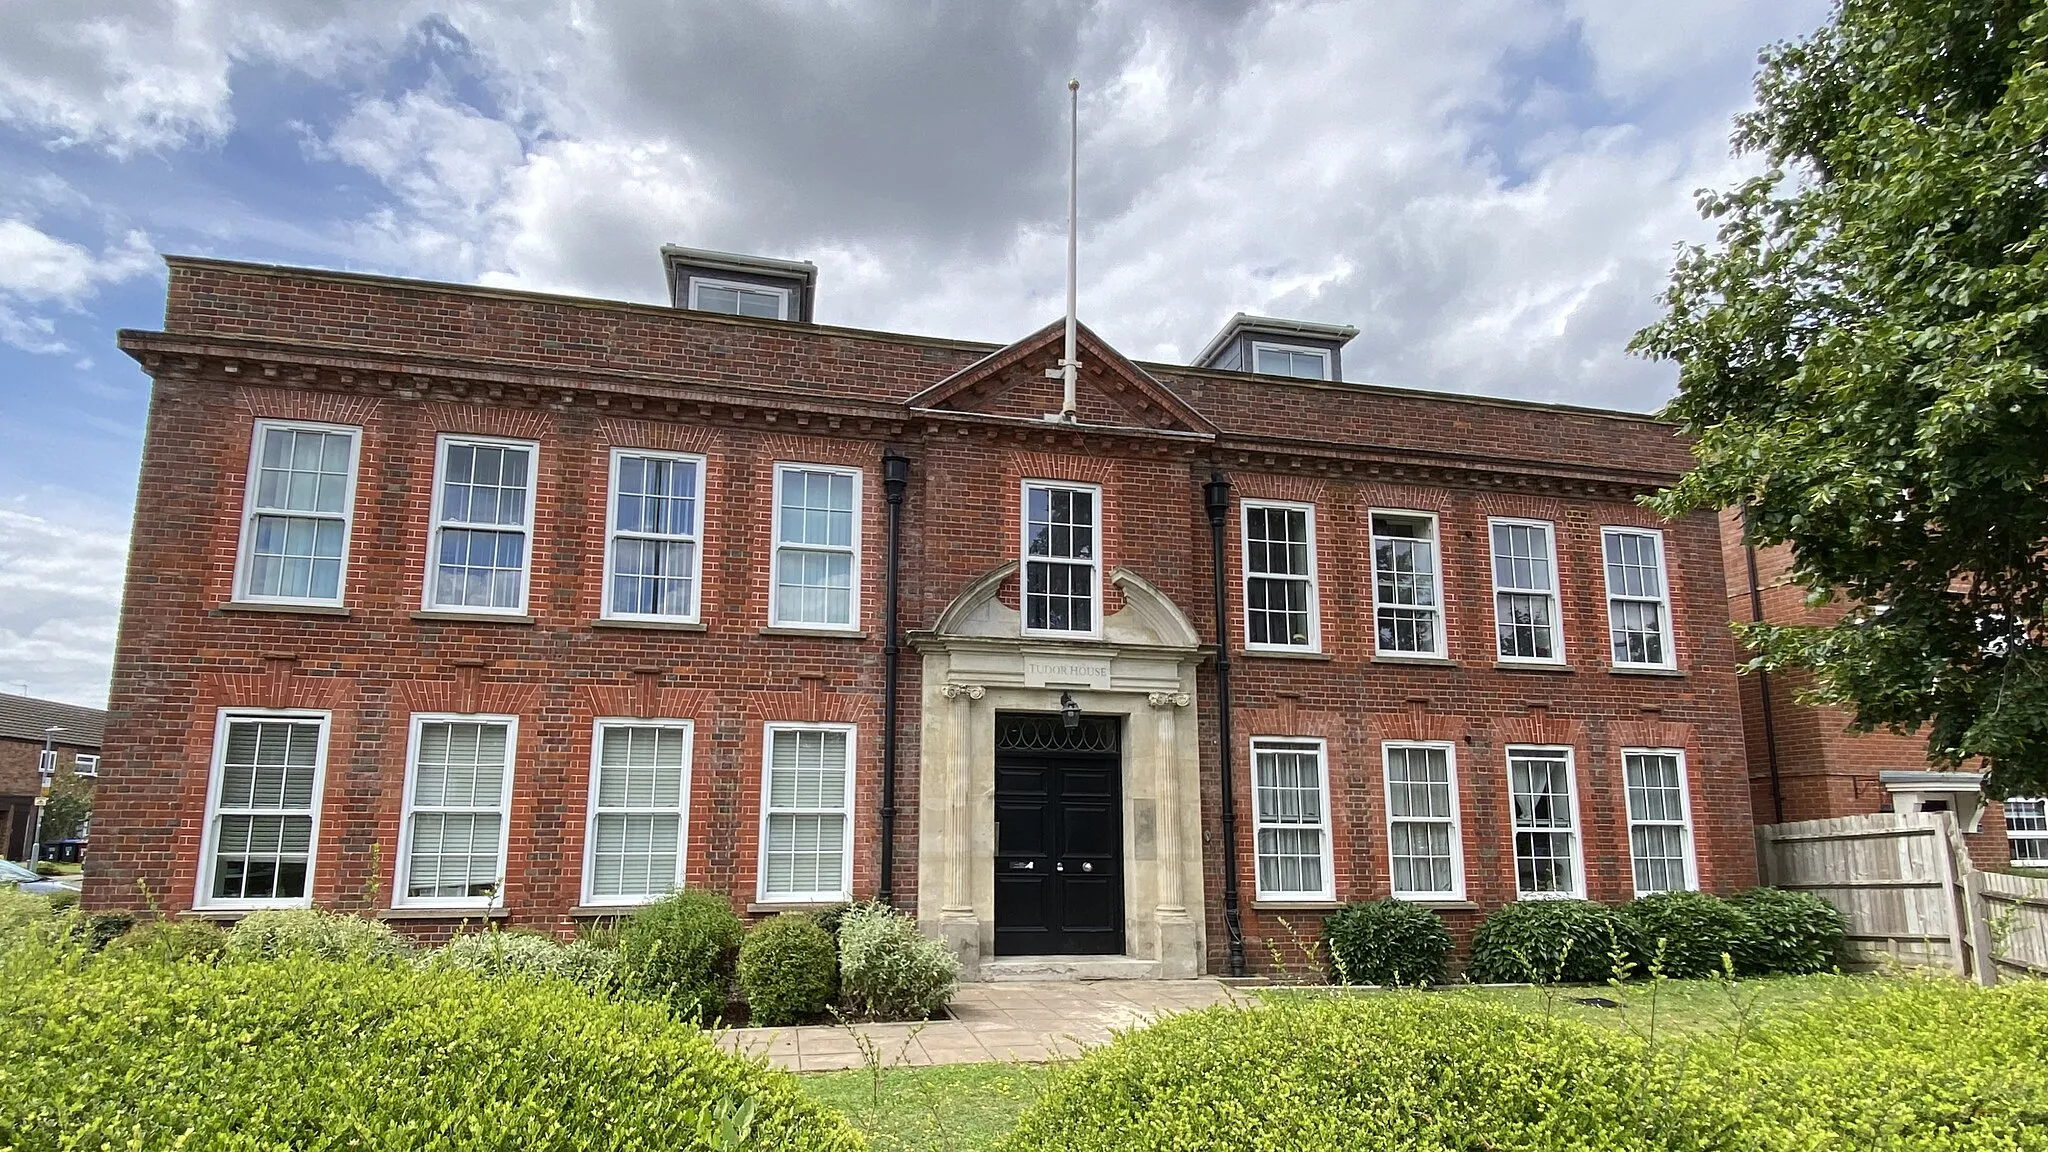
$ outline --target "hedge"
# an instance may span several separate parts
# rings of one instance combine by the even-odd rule
[[[1842,912],[1827,900],[1814,894],[1762,887],[1739,892],[1729,901],[1748,915],[1756,930],[1734,955],[1738,969],[1745,974],[1810,974],[1828,971],[1841,963],[1846,945],[1847,922]]]
[[[638,996],[665,1000],[679,1017],[710,1023],[722,1017],[732,984],[736,954],[742,939],[743,925],[723,894],[684,889],[636,912],[620,927],[618,943],[618,978],[626,990]]]
[[[1391,898],[1346,906],[1325,919],[1321,932],[1330,957],[1331,975],[1337,983],[1411,986],[1439,984],[1446,979],[1452,942],[1442,919],[1435,911],[1406,901]]]
[[[1701,979],[1725,973],[1752,952],[1759,929],[1751,917],[1738,905],[1705,892],[1675,891],[1641,897],[1619,908],[1622,916],[1634,930],[1642,950],[1636,975],[1660,974],[1675,979]]]
[[[0,973],[0,1148],[31,1150],[122,1148],[268,1149],[431,1148],[452,1150],[770,1147],[802,1152],[861,1148],[862,1142],[842,1118],[808,1102],[788,1075],[721,1052],[704,1032],[672,1020],[660,1005],[610,1002],[578,994],[559,983],[495,980],[445,968],[321,960],[302,955],[263,961],[224,959],[218,966],[166,962],[136,953],[52,962],[48,949],[10,949]],[[722,1120],[728,1139],[713,1137]]]
[[[837,975],[837,953],[832,935],[811,916],[800,913],[786,913],[760,921],[747,934],[738,954],[737,981],[748,1006],[748,1023],[752,1026],[785,1026],[822,1014],[832,998]]]
[[[1862,1148],[1902,1152],[2042,1152],[2048,1145],[2048,982],[2026,981],[1987,990],[1946,979],[1879,981],[1872,978],[1809,1011],[1707,1039],[1598,1028],[1455,993],[1390,993],[1367,997],[1294,995],[1257,1008],[1225,1007],[1177,1016],[1090,1053],[1054,1080],[1002,1147],[1007,1152],[1241,1152],[1369,1148],[1535,1152],[1605,1149],[1741,1152]]]
[[[1634,927],[1615,909],[1583,900],[1525,900],[1505,905],[1487,917],[1475,931],[1467,975],[1477,983],[1602,982],[1616,974],[1617,962],[1635,964],[1644,951]]]
[[[943,942],[920,934],[915,919],[878,902],[853,905],[841,918],[839,934],[841,991],[845,1004],[854,1015],[871,1020],[918,1020],[930,1017],[949,1003],[957,984],[958,964]]]

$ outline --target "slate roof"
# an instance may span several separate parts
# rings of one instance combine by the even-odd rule
[[[59,725],[66,730],[57,734],[56,743],[64,747],[97,749],[102,744],[106,711],[7,693],[0,693],[0,739],[42,742],[48,726]]]

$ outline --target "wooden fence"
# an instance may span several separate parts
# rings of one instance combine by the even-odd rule
[[[2048,975],[2048,881],[1976,870],[1950,813],[1869,815],[1757,827],[1757,841],[1761,880],[1768,885],[1820,895],[1836,905],[1847,917],[1850,958],[1860,968],[1892,963],[1948,969],[1989,985],[2002,973]]]

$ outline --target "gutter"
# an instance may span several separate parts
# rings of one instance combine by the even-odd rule
[[[1761,717],[1766,748],[1770,790],[1773,808],[1774,823],[1785,823],[1784,800],[1771,697],[1769,673],[1760,668],[1756,674],[1760,689]],[[1748,541],[1749,508],[1745,504],[1742,510],[1745,557],[1752,623],[1762,623],[1764,618],[1756,550]]]
[[[892,906],[893,888],[896,769],[898,745],[898,717],[900,630],[899,623],[901,518],[910,460],[891,451],[882,457],[887,515],[882,772],[880,819],[881,841],[880,848],[878,902]]]
[[[1228,943],[1229,971],[1233,979],[1245,976],[1245,944],[1241,922],[1238,874],[1238,847],[1233,774],[1232,704],[1230,687],[1229,620],[1224,557],[1224,531],[1230,503],[1231,484],[1221,472],[1214,472],[1202,491],[1212,534],[1212,577],[1217,636],[1215,657],[1218,691],[1220,810],[1223,840],[1224,917]]]

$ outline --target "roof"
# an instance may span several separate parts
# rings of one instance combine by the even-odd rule
[[[99,748],[107,714],[104,710],[78,706],[14,694],[0,694],[0,739],[43,741],[48,727],[60,726],[65,730],[56,734],[55,743],[61,746]]]
[[[663,245],[660,251],[665,260],[672,260],[695,266],[735,271],[799,277],[807,284],[814,282],[817,274],[816,265],[809,261],[794,261],[706,249],[698,249],[675,245]]]
[[[1340,345],[1347,343],[1359,333],[1357,327],[1260,316],[1240,312],[1233,315],[1225,325],[1195,357],[1191,363],[1195,366],[1206,366],[1228,342],[1242,332],[1301,337],[1332,341]]]
[[[1954,791],[1975,792],[1981,789],[1985,774],[1980,772],[1957,770],[1885,770],[1878,772],[1880,783],[1889,790],[1922,791]]]

